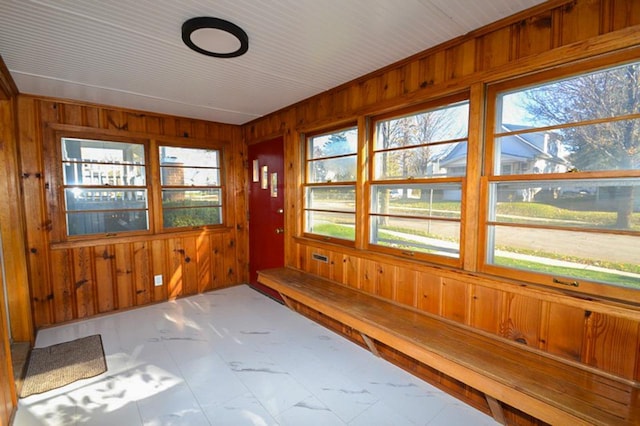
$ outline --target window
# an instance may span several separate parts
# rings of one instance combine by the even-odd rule
[[[136,231],[145,231],[149,229],[148,212],[148,190],[146,184],[145,150],[143,144],[70,138],[61,138],[64,199],[64,210],[68,236],[75,236],[101,234],[111,234]]]
[[[375,121],[374,142],[371,153],[373,161],[371,183],[371,203],[369,215],[369,243],[377,249],[388,248],[412,256],[430,256],[433,261],[458,264],[460,257],[461,202],[463,195],[463,182],[466,172],[468,125],[468,100],[450,99],[448,104],[403,116],[383,117]],[[449,262],[444,258],[454,258],[455,262]]]
[[[162,189],[162,215],[164,228],[198,227],[209,225],[217,225],[222,223],[222,197],[223,191],[221,183],[220,152],[216,150],[167,146],[159,146],[160,164],[160,178]]]
[[[640,63],[636,62],[529,86],[531,79],[497,85],[489,89],[489,101],[495,105],[495,121],[487,138],[490,142],[488,160],[488,212],[486,224],[485,269],[500,274],[560,286],[567,286],[594,293],[602,292],[598,288],[603,283],[623,288],[640,289],[640,144]]]
[[[357,128],[353,127],[336,131],[310,136],[306,140],[306,176],[304,188],[305,192],[304,227],[304,233],[325,237],[325,239],[334,238],[349,241],[354,241],[356,224],[355,209],[355,201],[357,166],[357,153],[358,137]]]

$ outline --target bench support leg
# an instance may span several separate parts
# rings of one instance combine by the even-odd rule
[[[281,293],[280,294],[286,306],[290,309],[294,311],[296,311],[295,310],[292,304],[290,299],[285,295]]]
[[[490,396],[485,394],[485,397],[487,401],[492,414],[495,420],[502,425],[507,425],[506,420],[504,416],[504,412],[501,405],[499,401],[494,398]]]
[[[374,342],[370,337],[365,334],[361,332],[362,333],[360,333],[364,341],[365,342],[369,349],[375,356],[380,357],[380,355]]]

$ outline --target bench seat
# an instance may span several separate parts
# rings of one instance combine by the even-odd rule
[[[289,307],[293,300],[340,322],[361,333],[364,341],[376,355],[375,341],[380,342],[484,393],[495,418],[503,424],[504,420],[499,400],[550,424],[640,425],[640,394],[637,384],[567,362],[502,338],[477,331],[442,318],[418,311],[323,278],[291,268],[277,268],[259,271],[258,281],[280,293]]]

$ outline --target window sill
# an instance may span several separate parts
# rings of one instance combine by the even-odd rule
[[[97,236],[94,238],[84,238],[81,240],[76,240],[50,243],[51,250],[59,250],[104,245],[128,243],[141,242],[169,239],[179,237],[195,235],[207,234],[226,233],[232,231],[234,227],[224,226],[218,226],[220,227],[210,228],[201,227],[197,229],[178,229],[169,231],[165,231],[157,233],[148,233],[141,235],[116,235],[108,237],[104,236]]]

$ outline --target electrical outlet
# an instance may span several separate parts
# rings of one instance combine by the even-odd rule
[[[162,286],[163,282],[163,276],[161,275],[155,275],[154,278],[154,285],[157,286]]]

